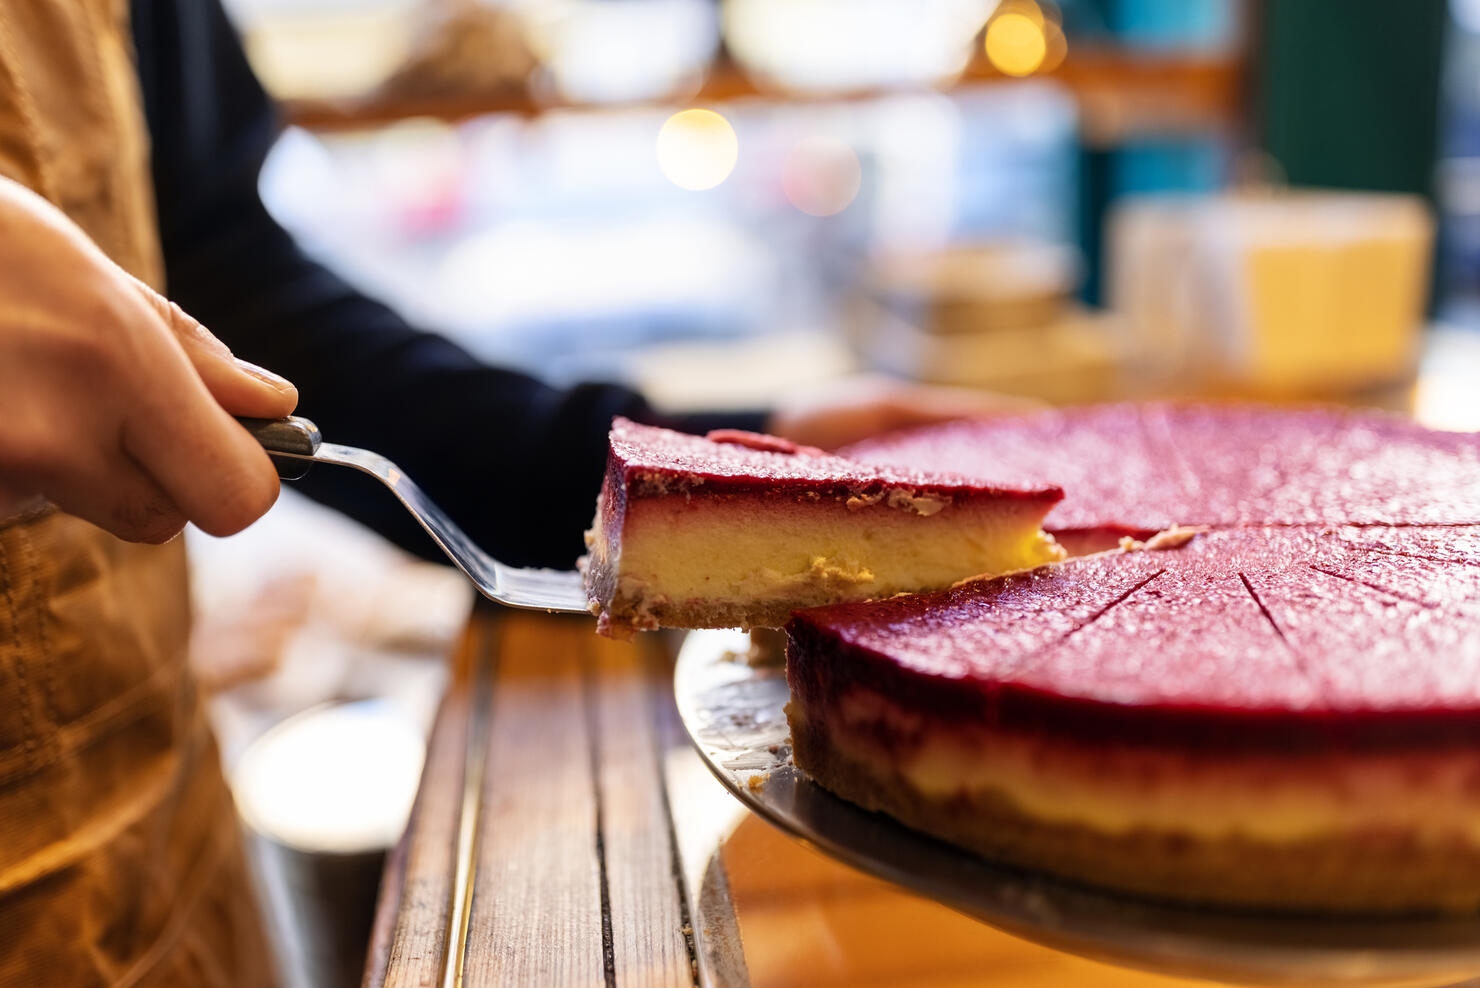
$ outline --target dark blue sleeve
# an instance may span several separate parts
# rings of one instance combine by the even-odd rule
[[[258,173],[279,126],[272,106],[252,72],[218,0],[133,0],[132,15],[140,84],[153,147],[153,179],[170,296],[229,345],[236,354],[291,378],[300,390],[300,412],[316,421],[331,441],[374,449],[397,462],[482,545],[507,563],[568,567],[582,549],[581,533],[590,520],[604,467],[606,430],[614,414],[650,422],[662,422],[637,393],[614,385],[588,384],[561,391],[520,373],[484,365],[448,340],[411,327],[387,307],[360,294],[304,253],[266,211],[258,195]],[[409,548],[427,555],[436,550],[387,493],[353,472],[319,468],[298,485],[306,492],[358,518]],[[759,430],[761,414],[684,417],[664,424],[695,431],[722,425]]]

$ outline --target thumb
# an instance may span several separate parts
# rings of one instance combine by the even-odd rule
[[[179,306],[136,279],[135,286],[146,302],[161,318],[179,342],[207,389],[224,410],[233,415],[263,418],[278,418],[291,414],[297,403],[297,390],[289,381],[263,368],[233,356],[229,348]]]

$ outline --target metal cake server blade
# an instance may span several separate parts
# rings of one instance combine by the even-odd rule
[[[579,572],[515,567],[499,562],[473,542],[401,469],[384,457],[367,450],[323,442],[319,428],[309,420],[296,416],[277,420],[243,418],[238,420],[271,456],[282,479],[294,480],[306,475],[310,464],[319,463],[348,467],[370,475],[385,485],[417,520],[447,556],[485,596],[507,606],[554,612],[590,613]]]

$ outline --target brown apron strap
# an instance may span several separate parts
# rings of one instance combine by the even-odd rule
[[[132,60],[125,0],[0,0],[0,172],[40,193],[70,216],[112,259],[134,275],[160,288],[164,271],[156,231],[146,132]]]
[[[0,984],[260,988],[275,981],[246,874],[240,835],[214,743],[188,667],[189,603],[183,543],[151,546],[125,544],[79,519],[50,510],[0,524],[0,815]],[[33,188],[59,206],[121,266],[158,286],[162,271],[149,181],[147,143],[131,60],[125,0],[0,0],[0,173]]]

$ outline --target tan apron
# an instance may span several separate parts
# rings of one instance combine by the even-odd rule
[[[271,968],[245,875],[240,838],[212,739],[187,669],[188,601],[182,542],[159,547],[126,544],[71,516],[45,510],[0,522],[0,986],[259,986],[272,984]],[[0,0],[0,172],[36,190],[63,209],[122,267],[158,286],[162,274],[149,183],[146,138],[132,64],[126,0]]]

